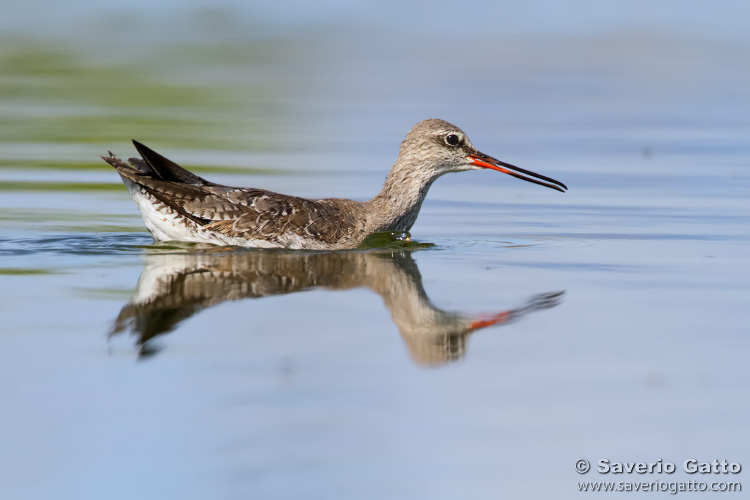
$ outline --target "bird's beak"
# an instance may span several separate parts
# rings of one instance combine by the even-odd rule
[[[551,178],[514,166],[478,152],[467,157],[471,162],[471,164],[480,167],[499,171],[523,180],[563,192],[568,189],[564,184]]]

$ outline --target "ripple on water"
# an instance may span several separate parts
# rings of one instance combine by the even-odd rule
[[[543,248],[575,246],[586,246],[594,244],[591,241],[587,240],[556,235],[552,236],[537,236],[529,237],[517,236],[505,237],[501,239],[474,239],[470,240],[464,239],[459,240],[453,239],[448,239],[437,241],[436,244],[439,248],[447,248],[451,249],[462,248],[471,248],[493,250],[499,248]]]
[[[63,235],[42,235],[36,238],[0,238],[0,256],[24,256],[38,254],[110,255],[122,254],[190,252],[199,251],[267,251],[267,250],[174,241],[170,242],[154,242],[149,233],[111,233],[93,234],[89,233],[77,234],[68,233]],[[418,250],[432,248],[434,244],[411,241],[406,232],[404,238],[396,238],[387,233],[380,233],[367,240],[367,244],[353,250],[357,251],[402,250]]]
[[[88,234],[42,235],[36,238],[14,238],[0,239],[0,255],[13,256],[47,253],[93,255],[100,255],[130,253],[139,253],[152,242],[150,235],[143,233],[116,233]]]

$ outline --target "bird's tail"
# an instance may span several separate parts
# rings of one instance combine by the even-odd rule
[[[215,184],[198,176],[159,154],[137,141],[133,140],[133,143],[140,154],[142,158],[129,158],[127,163],[126,163],[109,151],[109,156],[102,156],[102,159],[119,171],[121,174],[128,173],[128,174],[143,175],[158,180],[173,182],[181,184],[189,184],[199,186],[207,186]]]

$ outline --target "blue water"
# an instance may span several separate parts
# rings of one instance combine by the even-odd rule
[[[296,4],[207,10],[164,2],[149,6],[73,8],[57,29],[47,16],[32,24],[26,7],[11,8],[8,19],[26,19],[28,30],[8,29],[0,60],[0,133],[0,381],[0,497],[10,499],[303,498],[412,499],[579,498],[578,481],[748,481],[746,474],[689,476],[680,470],[684,459],[736,461],[749,468],[747,299],[750,295],[749,69],[743,3],[714,7],[584,2],[576,15],[550,3],[480,5],[410,4],[401,11],[328,2],[311,11]],[[441,117],[463,128],[480,151],[564,182],[570,190],[564,195],[490,171],[447,175],[433,184],[411,237],[423,246],[339,253],[261,252],[153,243],[118,177],[97,155],[133,155],[131,136],[215,182],[260,187],[301,196],[367,199],[377,192],[406,132],[417,120]],[[582,457],[590,461],[675,462],[676,474],[579,475],[573,466]]]

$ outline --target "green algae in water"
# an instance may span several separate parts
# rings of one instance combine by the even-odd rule
[[[408,249],[422,249],[434,247],[435,245],[431,243],[424,243],[411,240],[411,235],[407,232],[393,231],[395,232],[388,232],[374,233],[367,236],[363,242],[358,248],[363,249],[389,248]]]
[[[55,271],[47,269],[16,268],[0,268],[0,275],[13,276],[22,276],[39,275],[43,275],[58,274]]]

